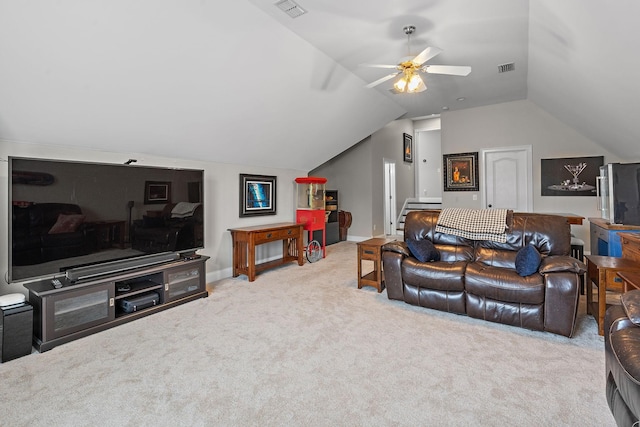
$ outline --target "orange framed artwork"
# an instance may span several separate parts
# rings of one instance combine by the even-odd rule
[[[478,166],[478,151],[469,153],[447,154],[443,155],[444,191],[479,191]]]
[[[413,159],[413,155],[412,136],[406,133],[403,133],[403,156],[404,162],[411,163],[412,163]]]

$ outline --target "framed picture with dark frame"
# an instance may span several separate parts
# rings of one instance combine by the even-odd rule
[[[447,154],[443,155],[444,191],[479,191],[478,164],[478,152],[469,152],[471,153]]]
[[[592,156],[588,157],[557,158],[549,159],[541,159],[541,196],[597,196],[596,179],[600,172],[600,167],[604,165],[604,156]]]
[[[144,204],[162,204],[171,203],[171,182],[151,181],[146,181],[145,183]]]
[[[239,216],[243,217],[265,215],[276,215],[276,190],[277,176],[240,174],[240,193]]]
[[[412,163],[413,159],[413,155],[412,136],[406,133],[403,133],[403,154],[404,162],[411,163]]]

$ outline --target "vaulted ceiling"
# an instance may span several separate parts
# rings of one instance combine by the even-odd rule
[[[640,2],[628,0],[605,3],[599,0],[401,0],[375,3],[363,0],[297,0],[308,13],[293,19],[274,6],[275,0],[241,0],[223,3],[210,0],[98,0],[87,2],[72,0],[0,1],[0,139],[113,151],[139,153],[231,163],[310,170],[399,117],[420,117],[452,110],[527,98],[622,158],[640,157],[639,85],[634,74],[640,68],[639,33],[634,21],[640,14]],[[359,67],[361,63],[397,63],[404,55],[416,53],[431,45],[444,50],[428,64],[472,66],[469,77],[426,75],[427,92],[398,95],[390,92],[392,80],[368,90],[365,86],[389,71]],[[403,25],[417,26],[408,52]],[[515,63],[515,71],[498,73],[498,64]]]

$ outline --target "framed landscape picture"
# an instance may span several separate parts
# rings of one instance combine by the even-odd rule
[[[444,191],[479,191],[478,168],[478,152],[471,152],[469,153],[449,154],[443,155]]]
[[[276,215],[276,176],[240,174],[240,197],[239,216],[243,217],[263,215]]]

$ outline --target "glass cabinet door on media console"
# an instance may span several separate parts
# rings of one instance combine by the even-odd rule
[[[200,278],[204,276],[204,268],[202,264],[200,265],[189,266],[188,268],[180,267],[169,269],[165,272],[166,281],[165,282],[165,298],[167,302],[182,298],[188,295],[205,290],[201,288],[203,282]]]
[[[100,285],[96,285],[48,296],[46,300],[46,309],[53,321],[46,323],[45,340],[57,338],[115,319],[114,285],[111,281]]]

